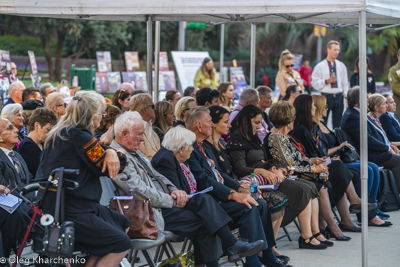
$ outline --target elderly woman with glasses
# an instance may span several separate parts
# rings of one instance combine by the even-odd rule
[[[10,104],[6,106],[4,106],[2,111],[1,113],[1,117],[8,120],[19,130],[23,128],[24,126],[23,121],[24,123],[24,119],[22,115],[23,109],[21,104]],[[21,132],[20,130],[18,133],[18,137],[21,142],[25,137]]]
[[[64,100],[65,96],[64,94],[57,92],[56,92],[47,96],[46,103],[47,107],[54,111],[57,117],[57,121],[59,121],[61,117],[62,116],[66,114],[66,108],[67,106]]]
[[[278,86],[278,88],[280,92],[280,99],[282,99],[286,94],[286,89],[291,85],[296,85],[300,87],[303,92],[304,92],[304,86],[301,77],[299,73],[293,69],[294,65],[294,58],[292,54],[291,54],[289,50],[284,50],[281,54],[279,62],[279,70],[276,77],[276,82]]]

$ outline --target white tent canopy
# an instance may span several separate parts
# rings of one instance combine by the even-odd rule
[[[294,0],[281,1],[275,0],[255,0],[243,1],[221,0],[205,0],[201,1],[195,0],[151,0],[147,1],[137,0],[104,1],[100,0],[71,0],[67,1],[55,0],[12,0],[0,0],[0,13],[13,15],[49,17],[57,18],[109,20],[127,20],[146,21],[149,14],[153,21],[206,21],[229,22],[234,21],[288,23],[331,23],[358,24],[358,11],[367,11],[366,19],[368,24],[400,24],[400,6],[396,0],[305,0],[301,2]]]

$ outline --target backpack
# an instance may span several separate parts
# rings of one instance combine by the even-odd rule
[[[380,210],[384,212],[396,211],[400,209],[400,199],[399,194],[395,180],[392,171],[383,168],[380,172],[380,182],[378,192],[378,198],[377,196],[378,201],[381,205]]]

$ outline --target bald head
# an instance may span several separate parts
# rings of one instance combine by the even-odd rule
[[[122,83],[119,87],[119,89],[124,89],[131,93],[132,92],[135,90],[133,85],[130,83]]]
[[[16,103],[22,103],[22,94],[26,87],[25,86],[21,81],[17,81],[10,84],[9,91],[10,98]]]

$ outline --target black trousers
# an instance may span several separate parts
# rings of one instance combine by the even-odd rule
[[[379,166],[383,166],[386,169],[392,170],[398,190],[400,193],[400,155],[394,154],[392,154],[391,158],[387,161],[379,164]]]
[[[340,93],[334,95],[332,94],[323,94],[325,93],[321,94],[326,97],[327,101],[328,110],[327,113],[327,117],[323,117],[326,124],[327,120],[331,110],[332,112],[332,119],[333,129],[335,128],[339,128],[341,123],[343,111],[344,109],[344,98],[342,94]]]
[[[252,206],[252,210],[243,204],[238,203],[234,201],[219,201],[220,205],[225,211],[232,219],[233,221],[230,225],[231,229],[239,228],[240,236],[244,238],[249,240],[249,242],[254,242],[258,240],[263,240],[265,244],[261,250],[275,246],[275,240],[272,225],[272,221],[270,212],[268,206],[267,202],[264,200],[257,200],[259,207]]]
[[[203,259],[205,263],[219,259],[223,253],[220,239],[216,234],[217,231],[228,224],[232,219],[215,200],[210,194],[201,194],[192,197],[183,209],[179,208],[163,209],[162,212],[165,223],[165,229],[180,235],[184,235],[190,239],[195,240],[194,245],[195,246],[196,264],[201,263],[201,258]],[[198,251],[200,252],[202,257],[198,256]]]

